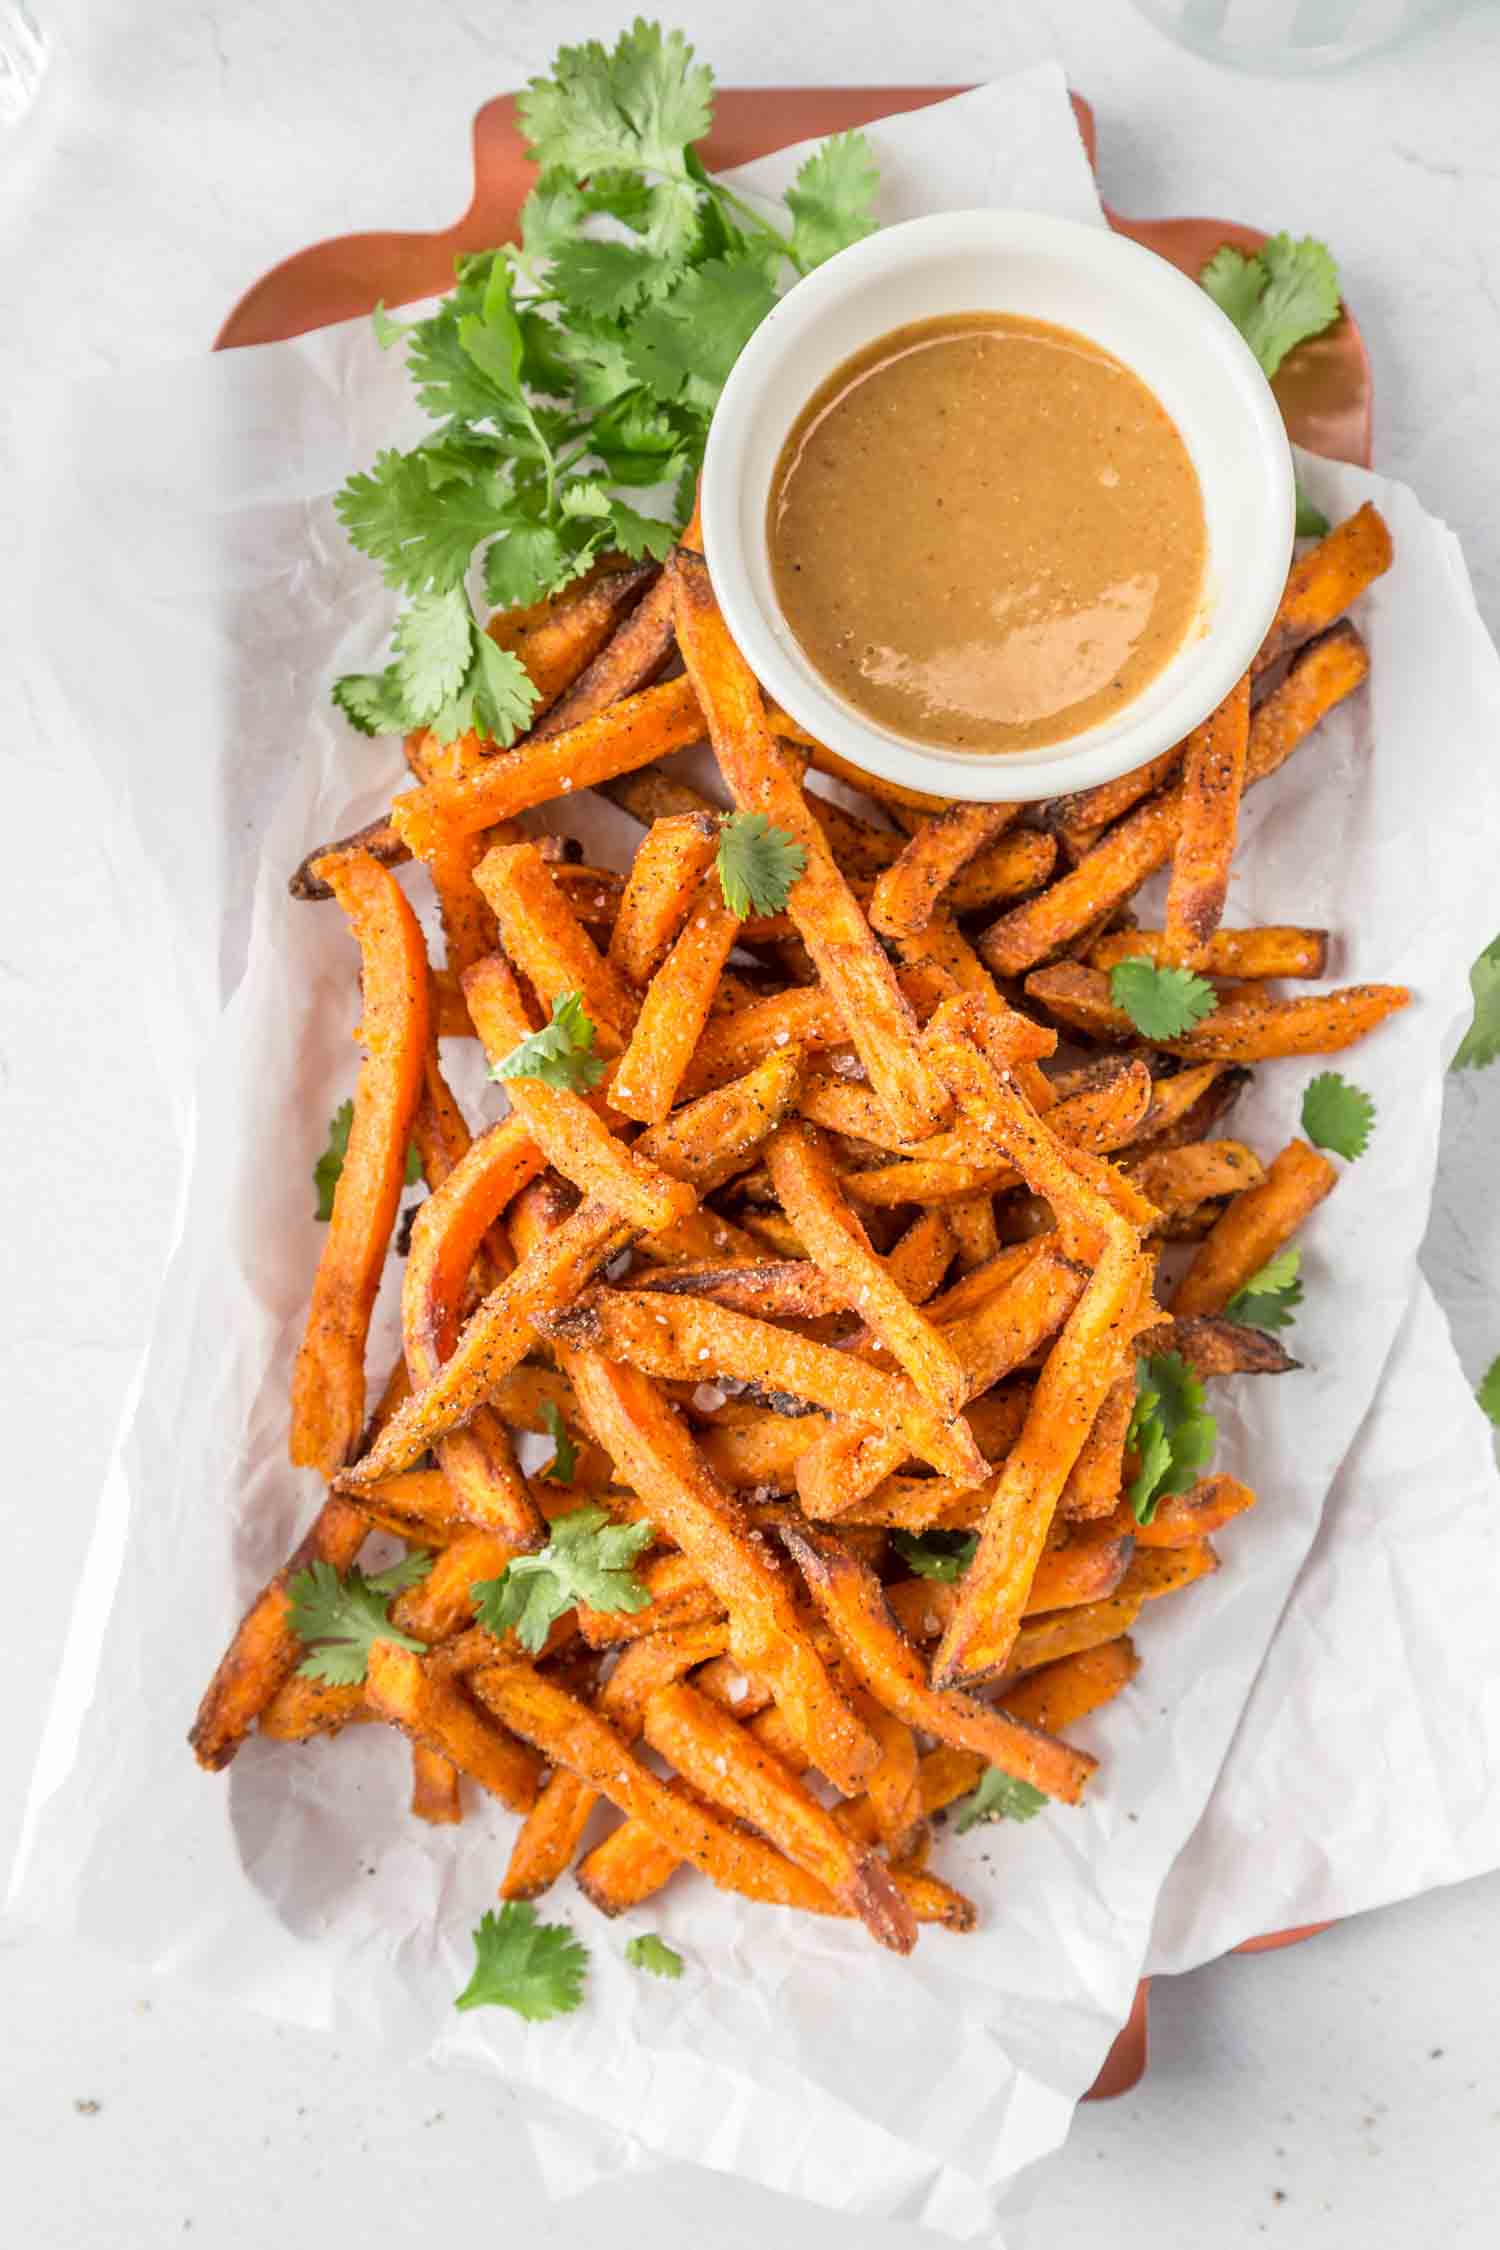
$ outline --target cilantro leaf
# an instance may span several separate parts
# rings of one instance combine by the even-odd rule
[[[334,1112],[329,1124],[327,1145],[312,1169],[317,1197],[314,1219],[325,1223],[332,1218],[334,1193],[344,1165],[353,1116],[353,1100],[345,1100]],[[406,1186],[415,1185],[422,1175],[421,1156],[413,1142],[407,1151],[404,1179]]]
[[[519,518],[487,547],[484,559],[484,582],[486,598],[500,609],[518,608],[541,595],[556,591],[586,566],[570,553],[560,532],[549,525],[532,523]]]
[[[1299,1247],[1291,1246],[1276,1255],[1257,1271],[1229,1301],[1226,1311],[1229,1318],[1274,1333],[1291,1325],[1295,1310],[1303,1300],[1303,1289],[1299,1277],[1301,1254]]]
[[[561,1484],[571,1484],[575,1472],[578,1450],[568,1431],[560,1411],[553,1401],[543,1401],[540,1417],[553,1440],[554,1452],[551,1460],[540,1472],[544,1479]]]
[[[488,634],[476,629],[473,638],[475,654],[467,683],[471,715],[453,726],[451,732],[442,733],[441,719],[433,722],[433,731],[449,741],[472,725],[504,747],[510,744],[523,731],[538,700],[537,690],[518,655],[497,645]]]
[[[658,561],[665,560],[675,542],[676,532],[673,526],[662,519],[642,514],[623,502],[615,501],[610,505],[609,518],[611,543],[636,561],[648,555]]]
[[[382,566],[387,584],[406,593],[446,592],[461,585],[475,546],[503,525],[507,498],[504,482],[492,468],[456,449],[433,445],[404,453],[388,450],[379,453],[372,471],[353,474],[335,496],[335,510],[353,544]]]
[[[857,131],[832,136],[804,162],[785,198],[794,220],[791,242],[791,255],[803,273],[876,230],[871,210],[878,182],[878,171],[865,136]]]
[[[1188,1491],[1211,1459],[1217,1436],[1217,1423],[1207,1412],[1204,1387],[1179,1354],[1173,1351],[1137,1361],[1137,1395],[1126,1443],[1138,1455],[1139,1467],[1128,1489],[1132,1510],[1140,1524],[1150,1523],[1159,1498]]]
[[[394,633],[395,663],[403,703],[414,723],[431,723],[460,692],[472,663],[474,631],[472,612],[460,587],[447,592],[418,594],[399,615]]]
[[[488,2005],[509,2008],[530,2022],[542,2022],[573,2011],[581,2005],[589,1952],[565,1925],[540,1922],[532,1904],[510,1900],[497,1912],[487,1911],[472,1934],[477,1958],[470,1982],[453,2004],[461,2010]]]
[[[1295,485],[1295,536],[1300,537],[1323,537],[1331,529],[1329,517],[1307,496],[1298,480]]]
[[[1500,1056],[1500,935],[1477,956],[1470,970],[1470,981],[1473,998],[1473,1017],[1450,1067],[1456,1070],[1486,1068]]]
[[[648,1605],[651,1594],[634,1573],[633,1562],[656,1536],[650,1523],[617,1523],[602,1507],[587,1505],[554,1519],[548,1544],[540,1553],[516,1557],[497,1578],[477,1583],[472,1589],[478,1623],[497,1637],[513,1631],[522,1647],[534,1654],[542,1648],[553,1623],[577,1602],[605,1612],[636,1612]]]
[[[1315,1075],[1304,1091],[1301,1109],[1302,1128],[1309,1141],[1318,1148],[1329,1150],[1351,1161],[1362,1155],[1367,1147],[1375,1116],[1375,1104],[1369,1095],[1334,1070]]]
[[[718,259],[691,269],[666,299],[647,307],[631,329],[626,352],[633,372],[652,394],[663,401],[683,399],[703,409],[711,408],[743,347],[776,300],[771,282],[755,264]]]
[[[631,312],[661,274],[659,264],[649,251],[632,243],[577,237],[561,245],[554,254],[550,276],[551,287],[564,304],[607,318]]]
[[[977,1824],[1003,1818],[1025,1821],[1035,1817],[1049,1801],[1046,1794],[1027,1782],[990,1766],[974,1791],[956,1806],[956,1832],[962,1836]]]
[[[914,1575],[943,1583],[956,1583],[968,1571],[978,1544],[978,1534],[971,1532],[936,1530],[917,1536],[898,1529],[891,1533],[891,1543],[896,1553]]]
[[[386,1571],[368,1577],[354,1565],[341,1580],[331,1564],[322,1559],[292,1576],[287,1585],[290,1629],[310,1650],[297,1667],[299,1675],[341,1686],[365,1679],[370,1646],[381,1638],[421,1654],[426,1644],[400,1631],[389,1620],[387,1604],[395,1594],[420,1581],[431,1567],[432,1556],[414,1551]]]
[[[765,813],[739,813],[728,816],[722,825],[716,860],[722,896],[729,911],[741,919],[751,915],[779,914],[785,910],[791,887],[806,869],[806,851],[784,830],[771,826]]]
[[[1297,344],[1325,332],[1340,316],[1340,293],[1337,266],[1326,245],[1309,236],[1297,240],[1282,232],[1268,241],[1261,252],[1249,257],[1225,244],[1200,271],[1200,283],[1240,331],[1269,379]]]
[[[1122,1009],[1145,1038],[1162,1040],[1177,1038],[1215,1010],[1218,1001],[1212,985],[1184,968],[1160,966],[1145,956],[1129,956],[1117,962],[1110,972],[1110,996],[1115,1006]]]
[[[595,1052],[595,1028],[584,1008],[581,993],[576,989],[557,996],[550,1023],[540,1031],[531,1034],[491,1068],[490,1076],[498,1081],[531,1077],[556,1088],[582,1093],[597,1085],[603,1074],[604,1062]]]
[[[1500,1427],[1500,1357],[1496,1357],[1476,1388],[1476,1400],[1491,1422]]]
[[[643,1933],[629,1939],[625,1949],[625,1959],[632,1965],[658,1977],[674,1980],[681,1978],[684,1967],[683,1957],[655,1933]]]
[[[683,34],[638,19],[608,53],[598,41],[558,51],[550,79],[532,79],[516,104],[534,158],[543,171],[555,168],[581,178],[618,168],[672,176],[686,176],[685,146],[706,134],[712,115],[713,78],[710,69],[693,61],[693,50]]]
[[[334,682],[330,698],[355,728],[367,737],[403,733],[410,729],[395,668],[393,664],[378,674],[354,674],[342,676]]]

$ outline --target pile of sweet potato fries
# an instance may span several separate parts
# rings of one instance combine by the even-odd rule
[[[457,1821],[464,1775],[522,1816],[501,1892],[534,1898],[570,1867],[600,1799],[623,1816],[578,1866],[587,1898],[612,1915],[652,1895],[684,1860],[748,1899],[861,1920],[881,1944],[908,1951],[922,1922],[970,1928],[974,1906],[926,1867],[930,1821],[995,1768],[1071,1805],[1097,1762],[1061,1733],[1126,1686],[1138,1665],[1128,1630],[1143,1606],[1217,1568],[1208,1535],[1255,1501],[1244,1483],[1212,1474],[1140,1523],[1125,1501],[1138,1354],[1174,1350],[1201,1379],[1281,1372],[1294,1365],[1274,1338],[1224,1313],[1334,1184],[1335,1167],[1300,1139],[1265,1164],[1221,1127],[1255,1062],[1344,1048],[1408,998],[1394,986],[1282,998],[1266,980],[1322,977],[1325,932],[1220,928],[1242,789],[1268,781],[1367,674],[1366,647],[1343,611],[1390,562],[1387,528],[1368,506],[1301,559],[1253,671],[1190,740],[1121,780],[1037,807],[949,805],[856,773],[768,706],[722,622],[692,527],[663,569],[615,565],[488,630],[528,666],[543,714],[518,744],[407,742],[415,783],[372,828],[313,854],[292,881],[297,896],[337,900],[360,951],[364,1042],[350,1133],[292,1388],[292,1460],[323,1475],[328,1496],[294,1556],[248,1610],[204,1697],[191,1740],[204,1766],[222,1769],[251,1728],[286,1743],[381,1719],[411,1738],[417,1814]],[[547,1546],[550,1522],[586,1503],[650,1530],[635,1609],[567,1609],[536,1653],[475,1623],[475,1588]],[[346,1574],[376,1530],[431,1553],[432,1568],[398,1595],[362,1680],[334,1685],[301,1673],[287,1584],[314,1562]],[[571,996],[591,1024],[602,1073],[586,1091],[511,1076],[509,1114],[475,1134],[443,1079],[439,1039],[476,1039],[498,1064]],[[714,867],[722,812],[661,761],[707,737],[732,806],[765,817],[803,856],[783,914],[737,917]],[[1152,1047],[1111,999],[1110,968],[1133,954],[1215,979],[1218,1007],[1179,1038]],[[429,1188],[413,1227],[402,1292],[404,1350],[366,1427],[366,1342],[412,1143]],[[583,865],[520,816],[593,787],[644,826],[629,876]],[[904,1574],[899,1534],[976,1530],[972,1563],[948,1582]],[[522,1474],[515,1438],[560,1421],[578,1447],[570,1484]],[[447,960],[435,968],[393,866],[420,860],[440,904]],[[1132,895],[1170,867],[1161,929],[1135,927]],[[1161,1256],[1187,1268],[1166,1293]]]

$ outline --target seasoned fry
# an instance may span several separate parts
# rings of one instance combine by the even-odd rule
[[[1278,611],[1251,669],[1256,676],[1266,671],[1287,654],[1331,625],[1370,584],[1390,567],[1393,551],[1389,531],[1379,511],[1368,501],[1293,564]]]
[[[1339,1174],[1327,1157],[1296,1138],[1273,1160],[1262,1183],[1236,1198],[1196,1252],[1173,1297],[1172,1310],[1177,1319],[1223,1312],[1232,1297],[1290,1238],[1335,1185]]]
[[[459,1770],[444,1756],[419,1741],[412,1746],[413,1789],[411,1807],[413,1815],[435,1825],[457,1825],[462,1819]]]
[[[1111,781],[1050,800],[1043,813],[1048,827],[1059,839],[1075,862],[1097,843],[1104,830],[1176,777],[1182,763],[1183,745],[1179,743],[1142,766]]]
[[[939,898],[962,868],[1014,823],[1021,807],[1014,805],[957,804],[950,807],[915,833],[895,861],[877,880],[870,906],[870,921],[876,930],[890,937],[910,936],[926,928]]]
[[[1131,1536],[1143,1548],[1178,1548],[1197,1544],[1256,1504],[1257,1494],[1234,1477],[1220,1474],[1201,1479],[1186,1493],[1162,1496],[1157,1502],[1149,1524],[1139,1524],[1123,1505],[1112,1521],[1124,1535]]]
[[[407,847],[395,833],[388,816],[382,815],[346,837],[332,840],[316,847],[301,861],[287,883],[291,896],[301,901],[324,901],[335,896],[327,878],[332,866],[325,864],[319,873],[320,863],[337,864],[357,855],[373,858],[381,865],[391,867],[405,863],[411,856]]]
[[[1023,1674],[1113,1640],[1130,1629],[1145,1602],[1178,1590],[1220,1567],[1212,1546],[1204,1539],[1179,1549],[1138,1550],[1117,1591],[1103,1600],[1027,1619],[1022,1624],[1011,1650],[1010,1673]]]
[[[645,1123],[659,1123],[668,1116],[703,1035],[722,970],[737,940],[740,922],[724,903],[716,872],[705,874],[690,900],[687,919],[670,952],[651,979],[632,1035],[610,1088],[612,1107]]]
[[[1244,1143],[1234,1140],[1205,1141],[1126,1160],[1122,1168],[1152,1204],[1165,1215],[1189,1211],[1206,1199],[1236,1194],[1259,1185],[1266,1175],[1258,1158]]]
[[[697,1054],[680,1087],[680,1095],[693,1096],[741,1075],[768,1056],[790,1048],[819,1049],[840,1044],[847,1036],[843,1017],[831,999],[819,987],[806,987],[772,995],[712,1019],[699,1042]]]
[[[695,889],[713,864],[720,830],[711,814],[690,812],[653,820],[635,855],[611,935],[609,963],[639,991],[645,990],[687,919]]]
[[[1117,1379],[1106,1393],[1058,1497],[1057,1514],[1067,1521],[1085,1521],[1110,1515],[1122,1486],[1125,1442],[1135,1402],[1136,1387],[1132,1372]]]
[[[494,615],[485,628],[492,641],[519,656],[538,693],[537,712],[544,712],[574,683],[612,633],[618,620],[656,575],[654,564],[599,564],[563,590],[527,607]]]
[[[1325,930],[1284,927],[1263,927],[1243,930],[1216,929],[1201,947],[1192,965],[1205,975],[1240,979],[1321,978],[1327,971],[1328,934]],[[1088,950],[1088,965],[1106,972],[1122,959],[1141,956],[1163,964],[1172,959],[1165,932],[1134,929],[1113,932],[1097,939]]]
[[[1202,967],[1205,950],[1220,922],[1226,900],[1248,750],[1250,681],[1246,674],[1217,711],[1188,737],[1181,783],[1182,811],[1164,917],[1164,942],[1169,960],[1193,968]]]
[[[672,643],[672,606],[670,581],[659,573],[647,592],[626,614],[573,682],[531,730],[534,737],[549,738],[571,730],[649,684],[666,662]],[[532,670],[532,658],[523,650],[523,659]]]
[[[478,863],[473,877],[494,908],[506,954],[534,988],[547,1009],[566,993],[578,992],[594,1027],[596,1048],[605,1056],[622,1048],[638,1009],[632,990],[601,955],[572,912],[539,850],[529,842],[492,849]],[[466,993],[472,1015],[473,997]]]
[[[293,1372],[290,1452],[292,1463],[335,1475],[354,1452],[364,1419],[364,1356],[369,1324],[401,1191],[411,1124],[420,1098],[428,1043],[428,983],[425,950],[415,917],[391,874],[371,858],[354,858],[321,867],[359,942],[362,968],[362,1040],[367,1054],[357,1079],[348,1145],[312,1293],[306,1329]]]
[[[1215,1316],[1173,1319],[1141,1332],[1136,1344],[1142,1354],[1176,1350],[1195,1374],[1205,1377],[1242,1373],[1277,1374],[1293,1371],[1297,1365],[1276,1337],[1256,1328]]]
[[[795,772],[777,748],[766,720],[758,687],[727,632],[701,560],[680,553],[674,561],[678,641],[707,718],[711,739],[730,790],[741,810],[763,812],[801,847],[806,856],[805,870],[791,888],[788,908],[896,1129],[914,1136],[942,1125],[949,1104],[920,1053],[911,1013],[848,885],[834,864],[824,833],[810,813]]]
[[[1408,1004],[1412,994],[1404,986],[1356,985],[1325,994],[1278,1001],[1239,991],[1181,1037],[1156,1042],[1163,1050],[1193,1060],[1216,1059],[1246,1063],[1293,1055],[1337,1052],[1369,1035],[1392,1013]],[[1128,1014],[1113,1005],[1107,979],[1098,971],[1069,962],[1033,972],[1026,980],[1026,993],[1058,1021],[1098,1036],[1128,1038],[1137,1036]]]

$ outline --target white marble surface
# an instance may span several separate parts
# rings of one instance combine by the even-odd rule
[[[613,32],[624,6],[436,0],[33,0],[54,41],[53,68],[34,115],[0,142],[0,490],[27,446],[31,403],[76,372],[135,367],[202,349],[244,283],[303,242],[362,226],[445,224],[468,201],[468,118],[481,100],[543,66],[558,40]],[[1494,131],[1500,39],[1494,7],[1476,5],[1439,41],[1314,84],[1237,80],[1180,54],[1118,0],[913,9],[907,1],[679,0],[671,7],[727,83],[964,82],[1055,51],[1099,112],[1104,192],[1126,211],[1206,211],[1324,233],[1336,247],[1376,363],[1378,459],[1461,532],[1485,615],[1499,630],[1500,170]],[[34,1936],[0,1941],[0,2142],[9,2237],[44,2250],[148,2250],[186,2234],[225,2250],[276,2238],[295,2250],[349,2237],[379,2245],[463,2227],[484,2240],[504,2226],[543,2250],[607,2225],[618,2242],[890,2246],[920,2240],[906,2229],[850,2227],[683,2167],[551,2207],[504,2090],[477,2076],[362,2072],[358,2059]],[[1069,2250],[1138,2231],[1160,2245],[1402,2246],[1420,2224],[1453,2250],[1489,2250],[1500,2181],[1500,2091],[1493,2069],[1500,1877],[1375,1914],[1282,1956],[1219,1964],[1156,1991],[1153,2069],[1135,2095],[1084,2111],[1068,2149],[1038,2183],[1034,2240]],[[9,1285],[0,1294],[8,1443],[3,1508],[9,1587],[0,1669],[0,1857],[7,1857],[101,1471],[171,1211],[164,1115],[144,1044],[143,1006],[112,941],[116,903],[93,832],[92,787],[24,705],[5,646],[24,614],[25,528],[0,507],[0,739],[9,848],[0,900],[0,1166]],[[1500,1209],[1492,1187],[1500,1069],[1450,1086],[1442,1174],[1426,1259],[1472,1373],[1500,1349]],[[88,663],[89,557],[78,555],[79,663]]]

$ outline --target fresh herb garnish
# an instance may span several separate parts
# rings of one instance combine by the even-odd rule
[[[551,1460],[541,1469],[540,1474],[546,1480],[565,1485],[572,1483],[579,1449],[570,1436],[560,1410],[552,1400],[546,1400],[541,1405],[541,1420],[553,1440],[554,1450]]]
[[[1470,981],[1473,998],[1472,1020],[1453,1058],[1451,1069],[1486,1069],[1500,1056],[1500,936],[1497,936],[1477,957],[1470,970]]]
[[[1476,1400],[1492,1423],[1500,1427],[1500,1356],[1492,1362],[1476,1389]]]
[[[327,1146],[316,1162],[312,1173],[317,1197],[314,1219],[325,1223],[331,1219],[335,1190],[344,1165],[353,1118],[353,1103],[351,1098],[338,1106],[329,1122]],[[421,1159],[416,1145],[408,1146],[403,1184],[409,1186],[416,1184],[422,1176]]]
[[[977,1824],[1002,1818],[1024,1821],[1033,1818],[1049,1801],[1046,1794],[1027,1782],[990,1766],[975,1790],[957,1805],[955,1827],[959,1835],[966,1833]]]
[[[1295,533],[1297,537],[1324,537],[1331,528],[1329,518],[1309,497],[1298,482],[1295,487]]]
[[[439,427],[410,452],[388,451],[343,487],[335,506],[350,537],[407,599],[386,670],[339,680],[333,699],[360,730],[376,734],[426,726],[446,741],[472,727],[507,744],[527,722],[536,694],[519,660],[480,631],[465,588],[477,557],[488,601],[510,608],[562,589],[607,551],[662,558],[688,513],[714,404],[740,349],[774,303],[778,286],[871,231],[875,170],[862,135],[836,135],[804,163],[787,195],[782,227],[706,173],[693,147],[711,123],[713,80],[682,35],[638,20],[609,51],[596,41],[560,50],[549,77],[532,80],[517,108],[540,175],[521,212],[520,244],[459,258],[456,286],[429,317],[402,324],[377,307],[376,332],[383,346],[403,340],[418,400]],[[649,512],[631,496],[654,492]]]
[[[548,1545],[537,1554],[516,1557],[497,1578],[477,1583],[472,1589],[478,1623],[497,1637],[512,1631],[523,1648],[534,1654],[543,1647],[554,1621],[579,1602],[602,1612],[635,1613],[647,1606],[651,1597],[631,1566],[656,1535],[650,1523],[620,1523],[599,1506],[587,1505],[552,1520]]]
[[[532,1904],[510,1900],[497,1912],[486,1912],[472,1934],[477,1958],[470,1982],[454,2003],[460,2010],[492,2005],[507,2008],[535,2023],[575,2011],[582,2003],[588,1951],[565,1925],[540,1922]]]
[[[1137,1030],[1147,1039],[1169,1039],[1181,1036],[1217,1008],[1217,998],[1213,987],[1202,978],[1182,968],[1158,965],[1147,957],[1131,955],[1115,963],[1110,973],[1111,1001],[1128,1015]]]
[[[1127,1435],[1127,1448],[1137,1453],[1139,1466],[1127,1492],[1137,1522],[1150,1524],[1160,1498],[1188,1491],[1210,1461],[1217,1438],[1217,1422],[1207,1413],[1204,1386],[1177,1352],[1167,1352],[1137,1361],[1137,1397]]]
[[[1291,1246],[1277,1254],[1255,1273],[1229,1301],[1225,1311],[1229,1318],[1274,1333],[1291,1325],[1295,1310],[1303,1300],[1303,1289],[1299,1277],[1301,1254],[1299,1247]]]
[[[655,1933],[644,1933],[630,1938],[625,1949],[625,1958],[631,1965],[659,1977],[675,1980],[681,1977],[684,1967],[683,1957]]]
[[[299,1675],[335,1685],[355,1684],[366,1677],[370,1646],[381,1638],[421,1654],[426,1644],[402,1632],[389,1621],[388,1604],[395,1595],[421,1581],[431,1569],[432,1556],[414,1551],[383,1572],[367,1576],[355,1565],[341,1579],[330,1563],[321,1559],[293,1575],[288,1584],[290,1630],[310,1649],[297,1668]]]
[[[581,993],[575,989],[557,997],[549,1025],[527,1037],[491,1068],[490,1074],[495,1080],[533,1079],[557,1089],[583,1093],[596,1086],[603,1075],[604,1061],[595,1053],[595,1028],[584,1008]]]
[[[787,832],[770,824],[766,814],[740,812],[727,817],[722,825],[716,861],[722,895],[728,911],[742,919],[750,915],[776,915],[785,910],[791,887],[806,868],[806,852]]]
[[[1376,1112],[1372,1097],[1336,1072],[1330,1071],[1315,1076],[1305,1089],[1301,1109],[1301,1123],[1308,1140],[1315,1146],[1353,1161],[1366,1151]]]
[[[1289,353],[1300,343],[1325,332],[1340,316],[1340,289],[1337,265],[1326,245],[1309,236],[1297,240],[1284,232],[1270,239],[1260,252],[1248,256],[1226,244],[1200,270],[1200,283],[1246,339],[1268,379],[1274,376]]]
[[[978,1535],[973,1532],[934,1530],[917,1536],[898,1529],[891,1533],[892,1548],[914,1575],[943,1583],[956,1583],[968,1571],[978,1544]]]

